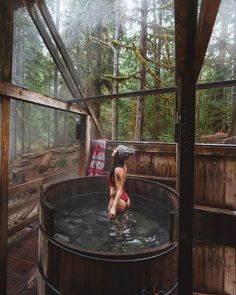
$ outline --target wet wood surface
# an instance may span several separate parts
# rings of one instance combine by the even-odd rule
[[[86,114],[87,112],[81,107],[69,104],[65,101],[63,101],[51,96],[47,96],[37,92],[12,84],[6,82],[0,81],[0,94],[8,96],[18,100],[43,106],[52,108],[64,111],[81,114]]]
[[[210,294],[219,295],[229,295],[236,294],[236,238],[235,234],[236,222],[236,146],[222,145],[213,145],[197,144],[195,147],[195,163],[194,167],[195,171],[194,184],[194,237],[195,241],[194,252],[194,289],[198,295]],[[159,181],[161,180],[176,179],[175,144],[145,143],[138,143],[124,142],[120,144],[123,144],[134,147],[136,152],[134,157],[127,162],[128,171],[134,175],[138,175],[142,173],[141,177],[148,178]],[[107,171],[112,160],[110,156],[112,149],[116,147],[119,143],[111,142],[107,142],[107,160],[106,167]]]
[[[236,146],[222,145],[195,144],[195,157],[194,170],[195,174],[194,179],[194,204],[198,205],[231,210],[236,210]],[[176,182],[177,169],[176,162],[176,144],[170,143],[121,142],[107,141],[105,170],[108,174],[112,161],[111,156],[112,150],[120,144],[122,144],[133,147],[135,150],[135,155],[129,158],[127,162],[128,172],[131,175],[155,180]]]
[[[38,236],[38,230],[36,226],[32,229],[27,229],[22,232],[17,239],[9,244],[8,251],[8,261],[7,284],[7,294],[9,295],[26,294],[30,295],[36,294],[35,289],[35,280],[38,274],[37,263]]]
[[[221,295],[232,295],[236,294],[236,269],[235,265],[236,257],[236,251],[235,247],[231,247],[212,243],[204,242],[196,242],[193,249],[194,257],[194,287],[195,291],[204,293],[208,294]]]

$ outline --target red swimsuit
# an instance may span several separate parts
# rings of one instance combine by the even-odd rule
[[[127,203],[129,199],[128,194],[124,191],[123,191],[120,198],[121,199]],[[109,186],[115,188],[116,188],[116,185],[114,181],[110,175],[108,181],[109,179]]]

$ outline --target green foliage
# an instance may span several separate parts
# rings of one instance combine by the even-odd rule
[[[117,7],[118,1],[98,0],[65,0],[61,2],[60,21],[60,32],[69,54],[77,71],[86,96],[105,94],[112,94],[114,81],[118,83],[119,93],[125,92],[138,91],[140,87],[140,64],[145,65],[146,77],[145,89],[150,89],[175,85],[175,55],[174,2],[165,0],[150,0],[148,10],[147,53],[147,58],[143,57],[140,45],[140,19],[141,1],[133,1],[134,7],[130,10],[125,0],[121,6]],[[37,91],[46,95],[54,95],[54,89],[55,65],[29,16],[24,9],[18,9],[15,15],[14,56],[13,82],[24,87]],[[236,27],[232,25],[235,21],[234,2],[230,0],[222,3],[217,21],[198,82],[216,81],[235,78],[236,68]],[[11,128],[17,128],[18,150],[23,139],[28,147],[31,139],[32,150],[53,147],[55,133],[55,111],[33,105],[28,109],[18,102],[15,105],[18,111]],[[232,121],[232,89],[220,91],[215,90],[198,91],[196,102],[196,141],[201,141],[201,136],[221,131],[227,131],[228,126]],[[143,140],[174,141],[175,110],[176,104],[174,94],[164,94],[145,97],[143,136]],[[137,98],[118,99],[118,139],[123,140],[132,140],[134,136],[136,114]],[[75,144],[75,115],[59,112],[58,131],[61,146]],[[105,101],[94,106],[102,125],[106,138],[111,138],[112,114],[111,101]],[[58,96],[64,100],[71,99],[71,95],[65,83],[59,74]],[[114,72],[114,52],[119,48],[119,75],[115,77]],[[56,16],[56,0],[51,1],[47,0],[47,4],[54,19]],[[120,37],[115,39],[116,19],[118,8],[120,17]],[[25,139],[21,138],[22,125],[25,124],[26,132]],[[224,22],[228,17],[228,25]],[[63,156],[61,162],[63,164]]]
[[[63,150],[60,154],[60,155],[57,162],[57,167],[62,168],[60,167],[65,167],[67,163],[66,156],[65,158],[65,153]]]

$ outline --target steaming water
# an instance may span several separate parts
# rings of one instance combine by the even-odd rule
[[[108,201],[106,193],[98,193],[96,194],[88,194],[73,198],[60,205],[60,208],[56,208],[55,234],[54,238],[58,240],[73,243],[87,250],[106,251],[120,253],[125,253],[132,252],[159,246],[168,240],[167,224],[164,229],[160,224],[157,211],[153,201],[138,195],[130,195],[131,207],[124,213],[117,215],[116,219],[110,221],[107,216],[107,209]]]

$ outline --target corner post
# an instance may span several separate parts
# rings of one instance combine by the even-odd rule
[[[7,248],[8,214],[9,176],[9,127],[10,105],[10,99],[4,96],[0,96],[0,145],[1,149],[0,158],[0,294],[7,294]],[[11,82],[12,76],[12,71],[13,25],[14,10],[13,7],[13,0],[2,0],[0,3],[0,80],[8,82]]]

